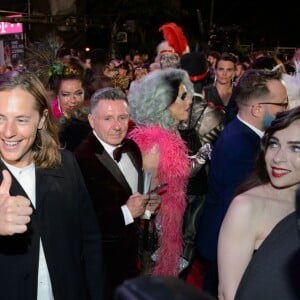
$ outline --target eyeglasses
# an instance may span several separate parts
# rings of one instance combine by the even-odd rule
[[[287,101],[282,103],[268,102],[261,102],[257,104],[266,104],[278,106],[282,107],[286,110],[287,109],[289,105],[289,101],[287,97]]]

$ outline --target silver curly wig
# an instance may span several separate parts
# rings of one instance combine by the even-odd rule
[[[128,93],[128,98],[131,116],[136,125],[141,126],[148,126],[156,124],[166,129],[176,129],[176,122],[167,108],[174,102],[175,102],[178,95],[180,83],[186,86],[187,92],[192,97],[194,93],[193,85],[189,78],[188,73],[182,69],[169,68],[164,70],[159,69],[151,72],[141,79],[137,86]]]

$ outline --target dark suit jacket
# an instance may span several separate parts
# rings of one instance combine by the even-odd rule
[[[208,186],[208,192],[205,201],[203,213],[199,221],[196,241],[199,254],[204,257],[211,260],[216,260],[217,254],[217,244],[220,227],[231,200],[236,189],[251,172],[254,169],[256,156],[259,148],[260,137],[256,133],[243,123],[237,117],[229,123],[220,134],[214,147],[212,153],[211,163],[209,171]]]
[[[102,299],[104,291],[100,232],[91,202],[75,158],[68,151],[63,151],[61,168],[53,169],[36,169],[36,204],[27,233],[0,237],[0,267],[1,299],[14,300],[32,300],[37,298],[37,282],[40,238],[42,240],[55,300],[78,299]],[[28,197],[18,181],[13,177],[10,194]],[[7,167],[0,162],[0,182],[2,178],[2,170]]]
[[[74,153],[79,163],[96,212],[102,233],[104,254],[107,273],[110,277],[111,281],[113,287],[121,283],[126,279],[137,276],[138,242],[138,225],[134,223],[125,226],[124,218],[120,207],[125,204],[132,192],[130,187],[115,161],[109,155],[93,133],[91,132],[85,140],[76,148]],[[139,192],[142,192],[143,188],[142,156],[139,149],[135,142],[128,140],[127,141],[132,144],[133,151],[128,154],[137,170],[139,175]]]

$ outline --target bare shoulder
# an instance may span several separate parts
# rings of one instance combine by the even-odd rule
[[[254,188],[253,188],[237,196],[233,199],[230,205],[229,209],[232,213],[236,213],[243,217],[250,216],[254,217],[254,216],[262,210],[265,202],[264,198],[264,188],[263,186],[259,186]]]

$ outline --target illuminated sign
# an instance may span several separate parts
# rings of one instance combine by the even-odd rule
[[[0,35],[9,34],[22,33],[23,31],[23,24],[21,23],[16,23],[4,22],[0,22]],[[21,15],[12,15],[8,17],[21,17]]]

